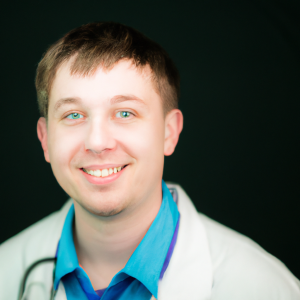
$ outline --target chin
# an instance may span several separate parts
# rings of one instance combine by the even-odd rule
[[[124,209],[119,209],[115,208],[117,209],[105,210],[98,210],[100,209],[95,210],[93,209],[89,210],[90,213],[97,216],[102,217],[109,217],[114,216],[120,214],[123,210]]]
[[[78,202],[79,205],[85,210],[91,214],[101,217],[107,217],[114,216],[119,214],[124,210],[123,206],[119,204],[118,206],[115,202],[115,205],[111,204],[113,203],[106,204],[102,204],[102,205],[98,203],[93,205],[94,204],[80,203]]]

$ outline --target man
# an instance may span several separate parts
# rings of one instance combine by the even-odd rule
[[[60,211],[51,215],[7,241],[0,248],[0,300],[26,299],[30,300],[55,299],[99,299],[103,300],[146,299],[172,300],[181,299],[195,300],[214,299],[242,300],[251,299],[300,299],[300,283],[284,265],[249,239],[225,227],[197,212],[188,197],[178,184],[165,184],[162,180],[164,157],[173,153],[183,126],[183,116],[178,108],[179,76],[173,63],[161,47],[132,28],[114,23],[91,23],[73,30],[49,48],[37,68],[36,85],[41,117],[38,122],[37,129],[46,160],[50,164],[58,182],[71,198]]]

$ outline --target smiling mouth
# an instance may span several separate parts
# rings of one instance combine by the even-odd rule
[[[111,175],[119,172],[129,165],[123,165],[125,166],[121,166],[112,168],[105,169],[91,170],[83,168],[82,169],[84,172],[90,175],[97,177],[107,177]]]

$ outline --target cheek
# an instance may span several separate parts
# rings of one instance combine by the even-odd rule
[[[141,122],[136,124],[132,124],[126,128],[122,128],[118,134],[118,140],[120,144],[129,155],[137,160],[142,161],[146,164],[150,164],[159,157],[163,156],[164,146],[164,129],[163,125],[158,122]]]
[[[70,162],[73,158],[76,153],[78,153],[82,144],[81,138],[81,134],[79,130],[70,130],[58,128],[52,131],[52,133],[49,137],[50,149],[50,159],[52,167],[56,170],[63,171],[62,168],[69,166]]]

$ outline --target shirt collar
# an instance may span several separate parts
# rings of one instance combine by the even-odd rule
[[[110,284],[109,287],[114,285],[124,279],[124,275],[126,274],[137,279],[157,298],[158,284],[160,276],[175,230],[179,217],[178,209],[168,188],[162,179],[162,203],[158,213],[146,234],[132,255],[123,269],[115,275]],[[78,261],[73,239],[73,231],[74,205],[72,205],[66,217],[64,226],[62,232],[57,253],[57,262],[54,285],[56,289],[62,277],[80,267]]]
[[[160,209],[157,215],[146,234],[132,255],[122,271],[133,277],[134,277],[144,284],[151,293],[157,298],[158,283],[161,271],[169,249],[176,226],[179,217],[179,213],[177,207],[169,190],[164,181],[162,181],[162,191],[163,197]]]
[[[59,282],[63,276],[74,271],[77,268],[79,268],[79,265],[73,239],[73,230],[74,208],[74,204],[72,204],[66,217],[61,236],[57,250],[57,260],[55,272],[55,276],[54,285],[55,289],[57,289]]]

